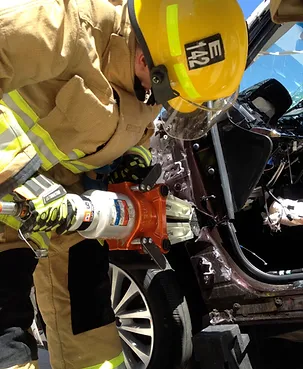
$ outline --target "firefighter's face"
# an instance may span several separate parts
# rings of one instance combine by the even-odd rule
[[[138,45],[136,49],[135,60],[135,72],[136,76],[140,79],[142,85],[146,90],[150,90],[151,89],[151,85],[150,72],[145,59],[142,49],[141,49]]]

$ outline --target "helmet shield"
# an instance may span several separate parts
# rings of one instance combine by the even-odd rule
[[[173,106],[167,104],[160,114],[160,119],[166,133],[173,138],[189,141],[198,139],[205,135],[215,124],[221,121],[226,111],[233,105],[237,98],[237,92],[230,97],[223,99],[219,99],[207,105],[203,104],[199,105],[181,97],[175,99]]]

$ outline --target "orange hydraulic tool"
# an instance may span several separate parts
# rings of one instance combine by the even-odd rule
[[[167,186],[163,184],[155,184],[160,169],[156,167],[139,186],[128,182],[110,185],[108,191],[90,190],[80,196],[76,194],[65,194],[76,210],[75,221],[69,229],[70,233],[75,230],[85,238],[96,239],[104,239],[108,242],[110,250],[133,250],[150,255],[161,269],[166,267],[166,261],[163,255],[169,251],[171,245],[180,242],[193,238],[193,234],[191,224],[192,216],[194,212],[191,204],[185,201],[176,198],[170,194]],[[31,214],[27,202],[0,202],[0,214],[11,215],[21,220]],[[31,236],[20,234],[21,238],[25,240]],[[47,255],[47,250],[43,250],[43,255]]]
[[[110,250],[136,250],[140,252],[145,252],[142,243],[146,242],[153,243],[159,248],[162,253],[167,253],[170,248],[170,242],[168,238],[166,214],[166,199],[169,193],[169,191],[166,185],[157,185],[149,191],[145,192],[140,192],[140,187],[128,182],[124,182],[119,184],[114,184],[109,186],[109,191],[116,193],[121,193],[128,197],[134,206],[135,220],[133,228],[130,234],[125,239],[113,239],[107,240]]]

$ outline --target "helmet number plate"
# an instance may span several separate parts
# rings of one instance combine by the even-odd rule
[[[188,65],[189,70],[201,68],[225,60],[225,52],[223,43],[222,38],[220,34],[216,34],[211,36],[185,45],[185,48]]]

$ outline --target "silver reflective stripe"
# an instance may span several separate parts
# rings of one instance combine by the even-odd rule
[[[77,164],[70,162],[72,163],[67,162],[67,163],[72,165],[76,168],[81,172],[86,172],[92,170],[81,165]]]
[[[83,165],[78,164],[73,161],[61,161],[60,164],[61,164],[68,169],[75,173],[80,173],[87,172],[95,169],[99,167],[95,166],[89,165],[87,167]]]
[[[33,233],[31,237],[30,238],[34,243],[38,245],[39,248],[43,250],[47,250],[50,246],[50,239],[47,235],[46,232],[39,232],[37,233]]]
[[[62,165],[67,167],[70,170],[75,173],[82,172],[86,172],[92,169],[86,167],[85,164],[83,165],[77,163],[73,163],[74,160],[79,160],[79,157],[76,152],[72,151],[69,155],[67,155],[59,150],[55,143],[53,143],[56,149],[55,154],[53,152],[48,146],[46,142],[38,135],[32,132],[31,129],[37,124],[16,104],[9,94],[4,94],[3,99],[4,103],[15,113],[21,118],[29,130],[26,133],[31,142],[37,146],[40,152],[45,158],[49,163],[45,162],[42,157],[43,167],[46,169],[50,169],[50,165],[53,166],[57,164],[61,161]],[[37,125],[43,132],[45,130]],[[58,154],[58,158],[54,156]],[[48,133],[47,131],[44,132]]]
[[[55,184],[52,180],[48,178],[43,175],[42,176],[41,174],[36,177],[35,176],[35,180],[39,182],[40,184],[46,188],[49,188],[50,186],[55,185]]]
[[[50,245],[50,239],[45,232],[42,232],[38,234],[42,237],[42,238],[46,246],[49,247]]]
[[[0,135],[0,150],[5,150],[10,143],[19,136],[15,134],[13,130],[10,127]]]
[[[78,160],[79,158],[77,154],[73,151],[68,155],[68,156],[70,160]]]
[[[24,113],[12,99],[9,95],[10,94],[4,94],[2,99],[8,106],[11,109],[18,115],[19,115],[27,126],[28,128],[32,128],[35,124],[35,123],[28,115]]]
[[[39,137],[31,131],[30,131],[26,133],[28,134],[27,135],[31,141],[33,143],[37,145],[41,153],[54,165],[56,165],[59,161],[52,153],[46,145],[44,141]]]

